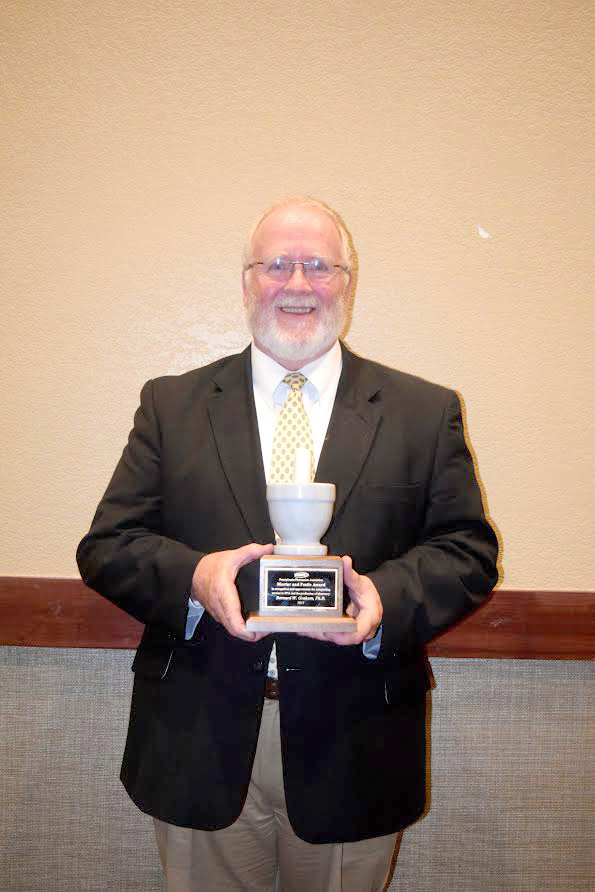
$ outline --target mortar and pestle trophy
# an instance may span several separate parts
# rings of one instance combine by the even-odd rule
[[[248,614],[246,630],[264,632],[322,632],[327,631],[350,632],[356,628],[356,620],[343,614],[343,565],[341,557],[327,555],[328,548],[319,541],[330,525],[336,493],[335,484],[311,482],[311,458],[309,449],[300,446],[296,451],[292,483],[268,483],[266,493],[271,521],[279,540],[274,546],[272,555],[260,559],[259,611]]]

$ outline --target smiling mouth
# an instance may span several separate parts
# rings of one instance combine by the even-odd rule
[[[285,307],[278,307],[283,313],[298,314],[308,314],[314,311],[315,307],[306,307],[289,306]]]

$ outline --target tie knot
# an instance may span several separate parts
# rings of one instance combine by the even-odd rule
[[[302,374],[298,372],[295,372],[287,374],[282,381],[287,385],[294,391],[300,391],[307,380],[307,378]]]

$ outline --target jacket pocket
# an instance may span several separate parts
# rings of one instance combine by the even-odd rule
[[[377,483],[369,482],[364,485],[362,491],[370,500],[385,502],[415,502],[419,497],[422,487],[420,483],[402,484]]]
[[[164,680],[171,668],[174,656],[175,649],[169,645],[147,644],[143,643],[137,651],[132,666],[132,671],[140,677],[155,680]]]

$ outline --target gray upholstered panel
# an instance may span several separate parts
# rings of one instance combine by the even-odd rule
[[[27,648],[2,648],[2,691],[0,695],[0,792],[1,798],[0,889],[15,892],[161,892],[163,885],[150,822],[128,799],[117,777],[128,716],[131,681],[132,652]]]
[[[593,747],[593,665],[585,662],[474,660],[433,659],[432,663],[437,683],[432,699],[431,807],[428,815],[405,833],[391,889],[406,892],[585,892],[595,889],[593,846],[594,782]]]
[[[459,660],[433,660],[438,686],[433,696],[432,773],[432,807],[430,813],[405,835],[391,889],[405,892],[580,892],[593,889],[592,667],[591,663]],[[129,652],[11,648],[0,648],[3,670],[0,697],[0,831],[0,890],[8,892],[163,892],[151,823],[127,799],[117,779],[126,726],[131,682]]]

